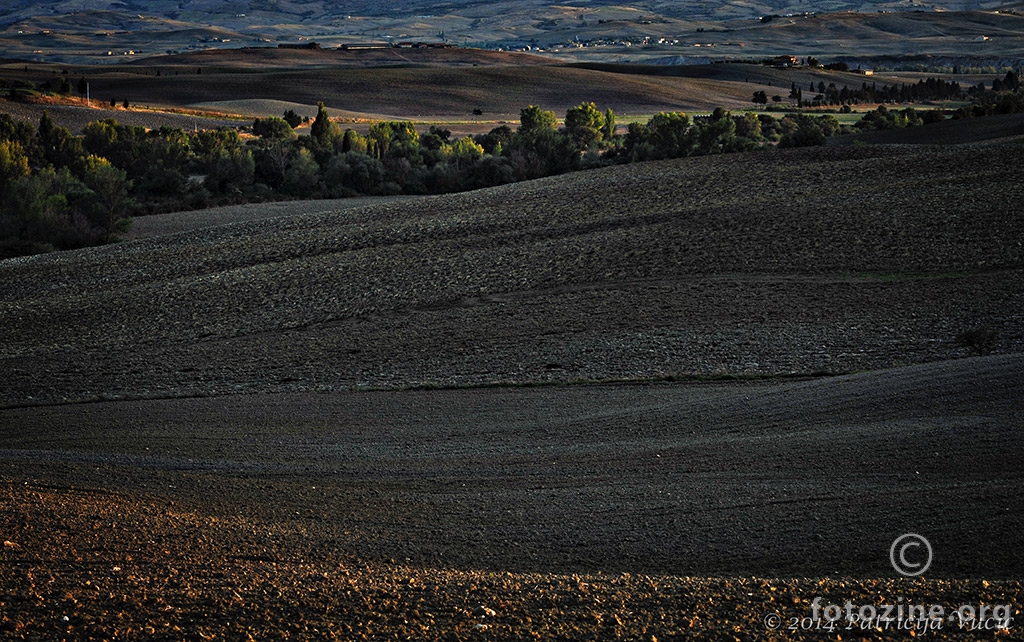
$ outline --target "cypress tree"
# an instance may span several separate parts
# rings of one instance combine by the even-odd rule
[[[318,114],[311,126],[311,137],[320,144],[327,144],[330,132],[330,123],[329,116],[326,110],[323,102],[318,102]]]

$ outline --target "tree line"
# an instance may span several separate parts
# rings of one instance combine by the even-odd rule
[[[1005,114],[1024,113],[1024,84],[1015,72],[1009,71],[1003,78],[994,80],[990,90],[981,83],[972,89],[972,100],[970,105],[959,108],[953,113],[952,118],[958,119]]]
[[[804,87],[792,83],[788,99],[795,101],[798,107],[827,105],[836,106],[870,103],[910,103],[928,100],[960,100],[968,97],[968,92],[961,88],[959,83],[938,78],[929,78],[912,84],[890,85],[863,82],[860,88],[844,85],[840,88],[834,83],[826,84],[822,81],[809,83],[804,94]],[[762,100],[755,94],[754,102],[768,102]]]
[[[293,112],[253,121],[250,136],[229,128],[191,132],[165,127],[149,130],[108,119],[88,123],[78,137],[43,113],[38,128],[0,113],[0,257],[101,244],[118,240],[129,230],[132,216],[234,203],[303,198],[458,192],[619,163],[823,144],[828,136],[862,130],[902,127],[941,117],[935,112],[877,109],[852,126],[840,124],[834,115],[732,113],[720,108],[704,116],[669,111],[620,128],[614,112],[586,101],[568,110],[560,123],[555,112],[532,105],[522,108],[517,129],[503,124],[482,135],[455,137],[444,127],[432,126],[421,134],[411,122],[389,121],[373,123],[365,135],[331,120],[322,102],[305,135],[295,130],[304,120]]]

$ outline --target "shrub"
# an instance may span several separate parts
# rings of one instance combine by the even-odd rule
[[[969,349],[977,355],[981,356],[989,354],[994,351],[998,338],[998,332],[990,326],[979,326],[967,330],[959,334],[956,339],[958,344]]]

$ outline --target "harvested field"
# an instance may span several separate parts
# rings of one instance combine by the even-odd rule
[[[283,104],[307,106],[295,110],[302,114],[322,101],[334,114],[346,119],[471,119],[474,108],[482,110],[487,120],[518,120],[520,109],[533,103],[562,115],[569,108],[590,100],[619,114],[651,114],[663,111],[709,112],[719,105],[732,109],[749,107],[752,92],[769,86],[756,80],[762,77],[758,67],[746,65],[753,77],[749,83],[732,71],[727,79],[632,73],[551,64],[547,60],[509,57],[507,64],[457,65],[411,65],[372,67],[351,67],[338,63],[321,67],[272,64],[262,67],[244,62],[257,52],[208,56],[208,64],[199,75],[194,67],[184,71],[173,65],[84,67],[73,72],[88,77],[94,98],[104,100],[128,98],[133,105],[170,106],[182,108],[207,107],[230,109],[235,106],[248,117],[281,116]],[[32,66],[26,72],[19,68],[3,69],[16,79],[38,82],[52,77],[59,67]],[[799,71],[793,79],[825,78],[838,81],[836,77]],[[852,85],[860,85],[861,79],[846,75]]]
[[[0,506],[2,631],[14,639],[161,637],[427,639],[823,639],[821,631],[788,631],[791,618],[809,617],[815,596],[837,604],[1005,604],[1020,618],[1024,445],[1019,400],[1024,394],[1020,142],[975,145],[841,146],[628,165],[469,193],[335,208],[331,203],[274,204],[273,215],[224,225],[238,211],[156,217],[146,237],[115,246],[0,261]],[[927,536],[935,551],[926,579],[902,579],[890,565],[889,546],[910,531]],[[977,639],[946,618],[929,639]]]
[[[28,121],[37,127],[44,111],[48,112],[55,122],[77,134],[90,122],[111,118],[123,124],[151,128],[167,127],[191,130],[197,127],[201,129],[212,129],[220,127],[236,127],[250,123],[233,119],[197,116],[160,111],[88,108],[71,106],[22,103],[4,101],[0,101],[0,113],[6,113],[17,119]]]

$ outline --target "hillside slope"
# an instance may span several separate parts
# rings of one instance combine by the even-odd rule
[[[129,97],[133,104],[188,105],[213,103],[223,105],[225,100],[261,99],[315,105],[322,100],[331,109],[364,114],[387,114],[397,118],[440,117],[470,119],[474,109],[481,109],[487,119],[502,118],[516,121],[522,108],[533,103],[563,114],[568,108],[590,100],[619,113],[642,114],[680,110],[710,110],[719,105],[732,108],[748,106],[755,86],[739,81],[610,73],[603,71],[550,65],[520,64],[465,66],[458,64],[351,68],[337,56],[324,54],[324,68],[252,68],[251,61],[260,57],[260,52],[245,52],[229,55],[205,57],[211,65],[196,75],[194,67],[180,73],[165,70],[161,77],[153,68],[133,68],[133,72],[89,74],[94,95],[103,98],[108,96]]]
[[[551,387],[546,388],[227,396],[218,398],[126,401],[0,410],[4,431],[0,457],[4,475],[62,488],[97,488],[146,501],[151,494],[251,527],[212,546],[225,552],[220,567],[236,566],[238,558],[399,560],[417,566],[520,572],[621,572],[738,577],[892,577],[886,547],[899,532],[923,530],[940,547],[930,576],[1019,579],[1024,572],[1021,491],[1024,486],[1024,419],[1016,402],[1024,393],[1024,356],[997,355],[810,381]],[[164,559],[154,547],[129,543],[135,556]],[[39,538],[14,521],[4,537]],[[194,547],[179,535],[170,549]],[[121,529],[131,534],[133,521],[124,520]]]
[[[1023,350],[1022,222],[1017,207],[1024,193],[1019,144],[907,148],[858,146],[700,158],[617,167],[469,193],[385,204],[333,213],[257,221],[73,252],[0,262],[0,366],[6,374],[0,405],[17,405],[112,397],[182,396],[262,391],[310,390],[652,377],[675,373],[753,375],[852,371],[960,357],[971,353],[955,341],[964,330],[989,326],[998,352]]]
[[[909,3],[904,0],[844,2],[731,1],[714,3],[684,2],[591,3],[571,5],[518,0],[408,4],[301,2],[153,2],[134,0],[129,4],[113,1],[106,7],[74,0],[22,3],[0,6],[0,48],[8,57],[65,64],[123,62],[180,52],[317,43],[330,50],[342,44],[425,42],[510,50],[542,50],[566,60],[635,61],[651,57],[684,56],[719,60],[756,58],[784,54],[845,58],[883,55],[930,54],[991,61],[1020,59],[1022,55],[1021,20],[1010,11],[997,11],[1002,1]]]

